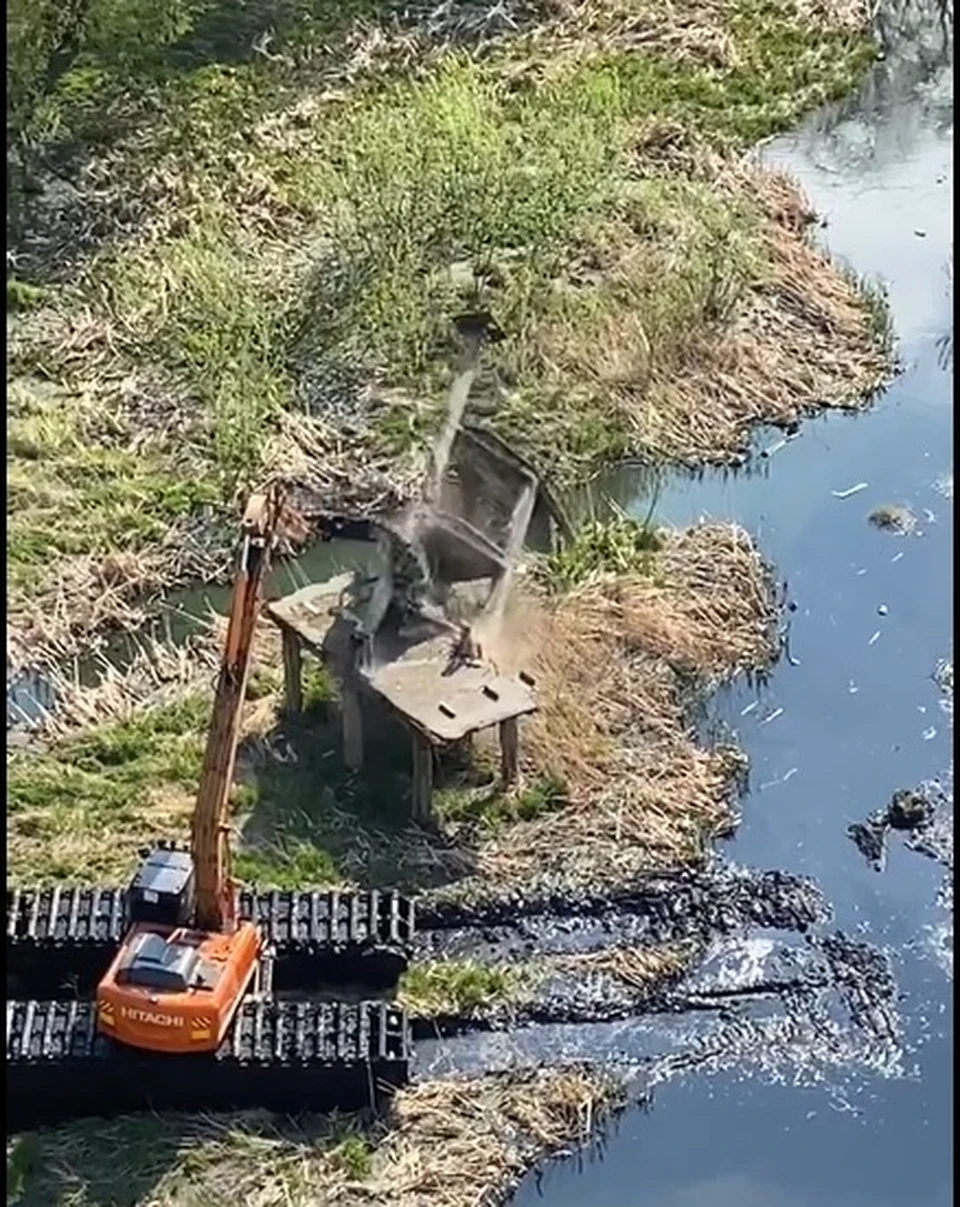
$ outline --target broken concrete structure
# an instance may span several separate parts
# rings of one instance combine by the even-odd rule
[[[536,474],[491,432],[462,426],[461,417],[475,369],[468,366],[454,382],[448,414],[421,496],[395,515],[371,522],[382,556],[382,569],[374,576],[347,575],[307,587],[269,605],[267,612],[283,633],[287,707],[296,712],[301,706],[301,657],[305,648],[328,666],[339,685],[345,761],[359,770],[364,756],[364,698],[376,698],[410,731],[412,742],[414,816],[424,820],[430,813],[435,747],[457,742],[494,725],[499,727],[504,786],[514,783],[518,773],[518,719],[536,710],[533,679],[526,675],[500,675],[474,635],[494,630],[501,617],[541,489]]]

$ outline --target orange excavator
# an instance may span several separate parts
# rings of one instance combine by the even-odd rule
[[[277,537],[295,532],[297,523],[276,484],[250,498],[243,518],[239,573],[234,587],[225,644],[193,819],[190,852],[164,846],[149,853],[127,890],[127,929],[120,948],[96,990],[97,1030],[130,1047],[170,1053],[211,1052],[220,1046],[247,991],[258,987],[265,951],[263,935],[254,923],[237,919],[237,889],[230,875],[227,812],[254,632],[264,583]]]

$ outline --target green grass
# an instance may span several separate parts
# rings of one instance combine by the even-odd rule
[[[209,721],[209,701],[193,696],[162,708],[145,711],[132,720],[59,741],[43,752],[16,752],[7,759],[7,841],[8,875],[13,882],[56,879],[118,882],[126,879],[135,865],[137,848],[157,838],[185,838],[202,761],[206,727]]]
[[[414,1017],[428,1018],[446,1015],[464,1017],[515,1001],[524,983],[523,970],[513,966],[490,966],[471,961],[452,960],[416,963],[410,966],[402,976],[398,991],[398,999]]]
[[[7,1204],[12,1207],[132,1207],[150,1202],[190,1207],[226,1207],[235,1203],[305,1204],[316,1199],[318,1185],[333,1198],[350,1182],[361,1182],[371,1175],[373,1155],[385,1129],[359,1115],[334,1114],[327,1116],[303,1116],[297,1123],[264,1113],[192,1118],[177,1114],[132,1116],[112,1121],[86,1120],[64,1127],[15,1137],[7,1143]]]
[[[578,526],[571,539],[546,556],[538,567],[540,576],[550,589],[561,594],[599,574],[652,574],[656,563],[656,553],[662,546],[662,537],[649,520],[639,521],[617,513],[611,520],[589,519]]]
[[[439,820],[456,825],[469,824],[487,832],[495,832],[515,821],[532,820],[565,804],[567,800],[566,786],[559,780],[549,775],[543,775],[521,789],[504,793],[500,788],[486,785],[453,784],[437,789],[434,799],[434,809]]]
[[[240,880],[250,884],[290,889],[339,883],[341,877],[331,854],[308,841],[286,841],[281,837],[270,846],[239,851],[233,860],[234,874]]]
[[[229,499],[260,472],[265,439],[297,401],[297,378],[305,365],[354,380],[381,378],[425,400],[426,409],[375,411],[368,441],[395,455],[429,430],[438,400],[450,316],[465,300],[449,270],[452,263],[472,263],[509,338],[497,353],[499,371],[514,387],[495,422],[559,477],[575,477],[635,446],[638,434],[623,412],[623,379],[648,390],[683,364],[692,335],[725,321],[750,283],[764,278],[764,255],[750,198],[734,198],[638,147],[637,131],[653,122],[721,147],[740,147],[793,121],[801,111],[849,88],[873,53],[864,38],[802,26],[786,0],[737,0],[725,21],[739,55],[731,67],[677,59],[658,49],[565,61],[535,91],[509,82],[514,59],[530,52],[508,39],[485,60],[447,52],[412,79],[390,67],[374,87],[363,81],[280,120],[277,110],[308,94],[296,69],[323,43],[335,65],[351,22],[395,9],[387,3],[292,2],[271,17],[281,65],[248,51],[265,18],[259,8],[182,0],[160,9],[131,1],[95,0],[75,51],[36,93],[62,12],[48,0],[30,8],[20,1],[9,51],[23,155],[35,166],[46,152],[91,157],[141,216],[139,235],[102,246],[65,288],[8,281],[8,310],[29,307],[30,324],[16,341],[16,371],[51,374],[67,396],[57,414],[83,447],[61,434],[30,458],[30,413],[8,421],[14,529],[8,553],[13,585],[30,596],[43,591],[65,556],[152,547],[171,521]],[[176,396],[174,436],[161,408],[91,433],[86,418],[117,412],[120,383],[149,366]],[[61,339],[63,315],[86,317],[100,335],[87,351]],[[645,338],[633,346],[623,328],[642,313]],[[615,366],[606,348],[629,350],[631,363]],[[577,274],[592,263],[601,267],[587,286]]]

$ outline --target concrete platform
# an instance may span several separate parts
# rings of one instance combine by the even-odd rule
[[[350,586],[353,580],[353,572],[349,571],[320,583],[313,583],[277,600],[266,603],[265,613],[283,629],[291,630],[302,642],[316,651],[320,651],[336,619],[335,609],[344,590]]]
[[[385,703],[411,735],[413,766],[413,817],[423,820],[430,817],[433,786],[434,747],[464,740],[475,733],[495,726],[499,729],[502,781],[505,787],[515,783],[518,773],[518,720],[537,710],[533,679],[517,675],[503,676],[492,665],[451,664],[452,634],[446,633],[419,640],[380,630],[374,640],[374,666],[360,667],[354,625],[337,611],[341,596],[354,579],[350,572],[322,583],[312,584],[267,605],[264,612],[280,628],[283,639],[284,679],[287,710],[294,714],[302,710],[302,655],[305,649],[330,668],[339,685],[344,757],[348,765],[358,771],[364,762],[364,728],[361,696],[374,697]]]
[[[537,711],[533,687],[516,676],[501,676],[490,666],[460,666],[448,674],[450,639],[438,638],[415,645],[400,658],[359,676],[372,691],[381,697],[410,724],[415,725],[432,743],[444,743],[462,740],[473,733]]]

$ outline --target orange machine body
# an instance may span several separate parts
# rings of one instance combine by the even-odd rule
[[[300,521],[285,504],[283,488],[275,485],[250,497],[241,525],[242,537],[225,643],[194,811],[190,856],[180,855],[165,846],[148,857],[127,893],[128,930],[119,951],[97,989],[97,1030],[131,1047],[170,1053],[201,1053],[215,1050],[225,1037],[243,997],[259,968],[262,938],[254,925],[236,918],[236,891],[230,875],[227,815],[242,709],[261,594],[277,535],[296,532]]]
[[[119,1042],[133,1047],[169,1053],[199,1053],[217,1050],[257,969],[262,941],[255,925],[244,921],[231,934],[202,932],[143,923],[134,924],[97,990],[98,1028]]]

